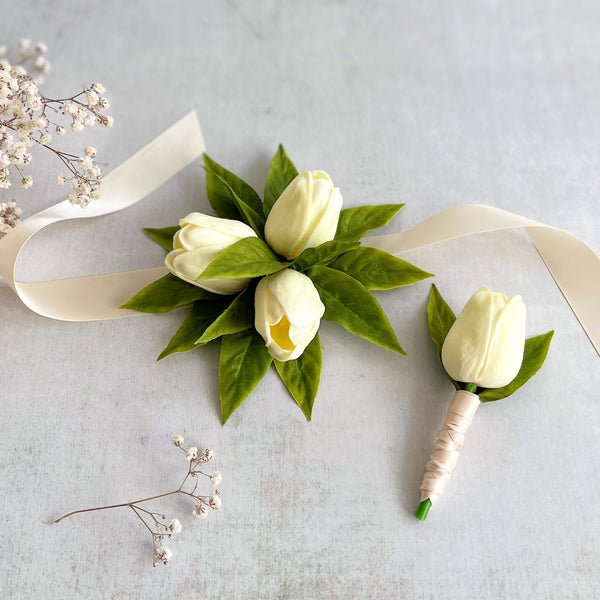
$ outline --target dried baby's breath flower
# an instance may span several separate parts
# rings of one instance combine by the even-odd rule
[[[168,548],[161,545],[154,549],[153,555],[155,560],[153,566],[157,567],[160,561],[166,566],[170,561],[172,556],[172,551]]]
[[[193,516],[203,519],[207,517],[210,508],[214,510],[220,508],[221,504],[220,492],[216,489],[212,495],[203,495],[198,492],[200,476],[206,477],[211,483],[218,471],[210,475],[200,470],[200,464],[197,459],[189,460],[187,473],[181,484],[176,490],[125,503],[77,510],[68,513],[48,523],[55,524],[66,518],[75,514],[115,508],[126,508],[132,511],[141,522],[151,535],[153,547],[153,565],[157,566],[162,562],[165,566],[170,562],[173,552],[162,544],[165,539],[171,539],[182,531],[182,523],[176,518],[172,518],[167,526],[166,521],[166,515],[145,509],[141,505],[147,502],[174,495],[180,495],[191,498],[194,503]],[[190,455],[198,456],[198,448],[194,447],[187,449],[183,448],[183,437],[178,435],[172,438],[173,443],[185,453],[186,458]],[[212,458],[212,452],[204,449],[199,456],[205,456],[208,452]]]
[[[211,475],[210,480],[213,486],[217,486],[221,483],[222,479],[222,475],[221,475],[220,471],[216,471]]]
[[[180,522],[177,518],[173,518],[169,526],[170,531],[175,534],[179,534],[182,530],[182,526]]]
[[[206,518],[208,514],[208,509],[206,505],[201,503],[199,503],[194,506],[192,513],[194,517],[202,519]]]
[[[186,452],[186,456],[187,460],[191,462],[196,460],[198,457],[198,448],[194,447],[190,447]]]
[[[9,232],[13,228],[20,222],[20,217],[22,213],[21,209],[17,206],[15,200],[7,203],[0,203],[0,234],[4,234]],[[2,180],[1,178],[2,172],[0,169],[0,187],[2,187]]]
[[[8,189],[11,185],[11,178],[16,176],[26,190],[33,185],[33,178],[24,172],[24,167],[30,163],[32,156],[29,148],[40,146],[54,153],[69,173],[68,177],[62,176],[56,180],[61,184],[68,180],[71,184],[70,202],[83,207],[98,196],[101,180],[101,169],[94,160],[97,152],[93,146],[86,147],[83,154],[84,162],[77,155],[61,151],[51,146],[52,141],[51,128],[59,137],[67,132],[67,126],[74,132],[80,132],[99,123],[106,127],[112,126],[113,118],[103,112],[111,105],[102,95],[106,89],[100,84],[93,84],[72,96],[64,98],[50,98],[41,93],[38,87],[44,81],[40,74],[49,71],[50,64],[45,55],[47,48],[41,41],[32,46],[31,40],[23,37],[18,44],[18,63],[14,64],[5,59],[0,60],[0,189]],[[0,56],[6,52],[6,47],[0,46]]]
[[[214,495],[210,497],[209,502],[209,506],[214,510],[218,510],[221,506],[221,501],[218,490],[217,490]]]

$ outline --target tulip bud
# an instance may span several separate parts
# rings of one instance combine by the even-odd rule
[[[198,213],[191,213],[179,222],[180,228],[176,233],[173,239],[173,250],[165,257],[165,266],[176,276],[192,284],[214,293],[225,295],[242,291],[248,284],[249,278],[196,280],[217,255],[224,249],[243,238],[256,236],[255,232],[247,225],[238,221],[214,217]]]
[[[522,364],[525,339],[525,326],[526,308],[519,294],[510,300],[504,295],[490,290],[486,287],[481,287],[469,300],[450,329],[442,347],[442,362],[449,375],[457,381],[471,383],[484,388],[497,388],[505,386],[515,378]]]
[[[334,238],[337,228],[342,202],[342,198],[339,188],[334,188],[330,177],[324,171],[303,171],[288,185],[273,206],[265,223],[265,236],[268,243],[276,252],[289,259],[294,259],[306,248],[315,247]]]
[[[286,269],[265,277],[258,284],[255,295],[255,328],[265,341],[267,349],[272,357],[280,361],[286,361],[298,358],[317,333],[325,308],[314,285],[308,276],[290,269]]]

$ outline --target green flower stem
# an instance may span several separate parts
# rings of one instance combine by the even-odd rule
[[[477,385],[473,383],[466,383],[464,388],[466,392],[467,391],[473,393],[475,393],[477,389]]]
[[[431,501],[428,497],[420,503],[415,516],[420,520],[423,521],[425,520],[432,505]]]

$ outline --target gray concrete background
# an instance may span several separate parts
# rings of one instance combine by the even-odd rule
[[[322,327],[324,368],[312,424],[307,424],[273,372],[224,428],[219,425],[216,370],[218,354],[216,347],[153,362],[181,321],[182,313],[76,325],[43,319],[23,307],[9,288],[0,281],[2,385],[0,431],[0,588],[6,598],[545,598],[597,598],[600,594],[600,516],[593,502],[600,492],[600,374],[598,358],[527,238],[516,231],[477,236],[411,252],[404,257],[436,275],[436,284],[456,310],[482,284],[526,299],[530,335],[554,328],[557,332],[545,369],[516,396],[480,409],[447,492],[425,524],[414,519],[420,478],[453,392],[439,369],[426,329],[425,308],[429,283],[378,295],[409,356],[396,357],[326,322]],[[190,109],[197,109],[210,154],[262,190],[270,158],[281,140],[299,168],[325,169],[342,189],[346,206],[406,201],[407,207],[389,231],[401,230],[448,206],[480,201],[572,231],[600,253],[598,206],[600,151],[600,6],[594,1],[466,2],[340,1],[70,2],[4,2],[0,5],[0,42],[14,45],[22,35],[47,42],[53,67],[45,90],[48,95],[70,91],[98,79],[108,88],[115,128],[72,137],[77,147],[93,142],[110,170]],[[142,203],[122,213],[83,223],[62,223],[43,232],[27,247],[20,269],[21,280],[48,279],[160,265],[163,253],[139,232],[142,226],[167,226],[192,210],[208,211],[201,166],[197,162]],[[79,516],[50,528],[42,522],[70,509],[129,500],[176,488],[186,466],[168,441],[176,433],[215,450],[222,474],[223,509],[196,523],[186,502],[175,499],[152,506],[182,520],[183,534],[171,544],[175,558],[167,568],[152,569],[149,536],[131,515],[117,510]],[[37,155],[36,186],[19,197],[29,214],[63,198],[53,181],[57,165]]]

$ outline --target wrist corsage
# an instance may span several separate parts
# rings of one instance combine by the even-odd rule
[[[205,155],[207,195],[216,216],[193,213],[180,220],[178,226],[144,231],[168,251],[165,262],[170,273],[137,293],[122,308],[146,312],[165,312],[189,304],[186,318],[158,359],[177,352],[191,351],[220,338],[221,342],[218,379],[223,423],[241,405],[272,365],[309,421],[319,383],[322,358],[318,331],[321,319],[335,321],[351,332],[383,347],[404,354],[393,329],[371,290],[387,290],[419,281],[432,275],[383,251],[361,246],[360,239],[364,234],[387,224],[404,205],[398,204],[342,208],[342,194],[324,171],[297,171],[281,145],[270,165],[263,200],[249,185]]]

